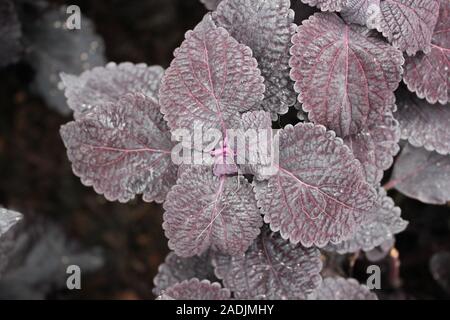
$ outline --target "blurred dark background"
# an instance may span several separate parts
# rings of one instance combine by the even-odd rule
[[[127,204],[110,203],[90,188],[84,187],[72,171],[59,135],[59,126],[71,120],[71,116],[63,116],[48,107],[42,97],[29,89],[34,76],[34,70],[24,61],[0,70],[0,205],[22,212],[28,220],[38,215],[53,221],[64,229],[69,237],[87,248],[95,246],[102,249],[104,256],[104,266],[99,270],[83,278],[83,291],[71,291],[56,289],[48,293],[49,298],[68,299],[73,298],[152,299],[152,279],[168,251],[167,242],[162,229],[162,210],[160,205],[145,203],[139,198]],[[50,0],[50,4],[55,6],[74,4],[79,5],[83,14],[94,22],[97,33],[104,39],[107,60],[118,62],[129,61],[168,66],[173,56],[172,52],[182,42],[185,32],[195,26],[207,11],[198,0],[128,0],[76,1]],[[400,258],[400,283],[392,280],[392,262],[389,257],[384,260],[383,291],[380,296],[388,298],[434,299],[448,297],[442,288],[434,281],[429,270],[429,261],[434,252],[450,249],[450,219],[449,208],[444,206],[429,206],[404,197],[394,191],[390,193],[403,211],[404,219],[411,221],[408,229],[397,237],[396,247]],[[366,278],[365,267],[369,263],[362,255],[350,269],[351,275],[362,280]],[[282,123],[295,120],[295,111],[282,119]]]

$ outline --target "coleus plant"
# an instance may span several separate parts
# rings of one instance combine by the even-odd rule
[[[367,252],[393,244],[394,236],[407,226],[394,202],[384,190],[394,187],[407,195],[429,203],[449,202],[448,97],[448,0],[395,0],[367,1],[337,0],[302,1],[326,11],[312,15],[298,26],[294,24],[295,15],[289,0],[252,1],[244,0],[224,0],[210,4],[213,10],[192,31],[188,31],[169,68],[128,63],[112,63],[75,75],[61,74],[68,104],[74,112],[74,121],[62,126],[61,132],[75,175],[109,200],[126,202],[141,194],[144,200],[162,203],[165,210],[163,227],[172,250],[156,276],[154,293],[164,299],[375,299],[376,295],[352,279],[333,277],[321,278],[321,250],[340,253]],[[277,125],[271,122],[296,104],[306,114],[300,123],[288,125],[269,135],[270,150],[278,150],[277,162],[267,163],[240,163],[229,130],[270,130]],[[180,132],[192,133],[197,130],[220,132],[220,139],[197,142],[194,138],[180,140]],[[400,148],[400,138],[408,140],[413,146],[406,145],[395,166],[392,180],[382,188],[383,172],[391,167]],[[174,150],[203,155],[202,163],[176,163]],[[441,65],[425,66],[431,55],[442,54]],[[413,92],[396,91],[402,79]],[[260,159],[261,148],[255,148],[248,156]]]

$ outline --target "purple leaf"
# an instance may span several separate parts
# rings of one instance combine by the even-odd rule
[[[277,233],[272,233],[268,227],[263,229],[261,234],[244,254],[231,257],[222,255],[214,256],[213,261],[215,267],[216,275],[223,280],[224,286],[228,288],[234,293],[234,297],[238,299],[266,299],[270,300],[289,299],[306,299],[307,295],[317,288],[321,281],[320,273],[322,266],[319,249],[313,248],[305,248],[299,245],[294,245],[285,240]]]
[[[186,39],[175,52],[175,57],[165,75],[163,79],[160,91],[161,109],[171,130],[193,128],[193,122],[198,121],[206,129],[221,129],[223,134],[229,128],[240,129],[240,117],[239,112],[245,112],[259,105],[264,95],[264,79],[260,74],[256,61],[252,56],[252,51],[232,38],[226,30],[215,26],[208,14],[204,19],[194,30],[186,33]]]
[[[202,2],[208,10],[215,10],[218,6],[222,0],[200,0],[200,2]]]
[[[2,67],[17,61],[19,57],[22,50],[22,46],[20,41],[22,36],[21,27],[17,14],[15,10],[14,5],[10,0],[4,0],[0,2],[0,67]]]
[[[324,125],[342,137],[357,133],[368,124],[369,119],[379,119],[386,111],[391,109],[395,99],[393,92],[401,79],[402,65],[404,61],[401,52],[393,48],[379,39],[368,34],[363,27],[345,24],[337,15],[329,13],[318,13],[303,22],[292,39],[294,45],[291,50],[291,76],[295,82],[295,88],[299,95],[298,100],[303,103],[303,108],[308,114],[310,120],[315,123]]]
[[[368,25],[369,28],[376,28],[379,26],[380,10],[380,0],[347,0],[346,4],[341,11],[341,15],[346,22],[350,23],[354,23],[362,25]]]
[[[212,281],[216,280],[213,267],[212,268],[210,253],[208,252],[200,256],[195,256],[187,258],[183,258],[176,255],[176,254],[172,252],[167,255],[164,263],[159,266],[158,272],[153,281],[155,285],[153,292],[156,295],[160,295],[162,291],[177,283],[194,278],[204,279]]]
[[[381,3],[381,21],[378,30],[392,43],[394,47],[407,52],[408,55],[414,55],[419,51],[430,52],[430,44],[434,27],[435,27],[439,12],[439,0],[383,0]]]
[[[430,152],[422,148],[417,148],[407,145],[402,151],[395,164],[392,179],[388,186],[394,186],[399,191],[407,196],[421,201],[425,203],[434,204],[444,204],[450,201],[450,155],[441,155],[435,152]]]
[[[345,144],[350,148],[357,159],[361,162],[367,180],[371,185],[376,185],[383,179],[383,172],[391,167],[393,163],[393,157],[399,152],[400,130],[398,122],[393,117],[391,111],[387,111],[384,117],[376,121],[371,121],[367,128],[361,130],[359,133],[348,136],[344,140]]]
[[[8,210],[4,208],[0,208],[0,237],[7,233],[10,229],[11,228],[22,219],[22,215],[20,213],[10,210]]]
[[[443,155],[450,154],[450,105],[431,105],[425,101],[417,98],[414,94],[404,92],[399,100],[398,106],[398,110],[395,114],[396,119],[400,122],[401,134],[402,139],[407,139],[410,144],[416,147],[423,147],[429,151],[435,151]]]
[[[364,285],[359,284],[357,280],[351,278],[347,279],[339,277],[331,278],[325,278],[318,290],[315,293],[313,298],[317,300],[378,300],[376,294],[372,292]]]
[[[157,100],[159,88],[164,71],[160,66],[154,66],[148,67],[145,63],[137,64],[126,62],[118,64],[111,62],[103,67],[96,67],[91,70],[87,70],[78,76],[71,75],[63,73],[61,77],[65,87],[65,93],[69,107],[74,110],[74,117],[76,118],[94,106],[102,105],[106,103],[114,103],[121,97],[128,93],[141,93]]]
[[[315,6],[322,10],[323,11],[332,11],[332,12],[336,11],[340,11],[346,4],[348,0],[301,0],[303,3],[308,4],[311,6]]]
[[[355,158],[347,146],[332,131],[328,131],[322,126],[315,126],[310,123],[304,124],[300,123],[295,126],[288,126],[279,133],[279,139],[280,151],[278,172],[265,183],[256,184],[256,191],[258,203],[262,210],[265,220],[274,232],[280,231],[283,238],[288,239],[295,244],[300,242],[304,246],[309,247],[314,245],[322,247],[330,242],[337,243],[347,239],[352,236],[364,219],[367,212],[372,208],[375,198],[375,190],[367,184],[360,163]]]
[[[102,194],[110,201],[126,202],[134,198],[136,194],[143,194],[143,199],[149,202],[153,201],[160,202],[164,201],[167,192],[175,182],[177,171],[171,160],[172,143],[168,129],[159,111],[159,106],[155,100],[141,94],[127,94],[117,102],[107,103],[91,108],[75,121],[62,126],[61,134],[67,149],[74,173],[81,178],[82,183],[88,186],[93,186],[97,193]]]
[[[244,253],[258,235],[262,224],[262,220],[259,212],[251,185],[242,177],[213,176],[210,166],[192,166],[184,170],[176,184],[169,193],[164,204],[165,213],[163,226],[166,236],[169,240],[169,248],[175,251],[177,255],[184,257],[202,254],[210,247],[223,253],[233,255]]]
[[[431,42],[431,50],[428,54],[420,53],[413,57],[406,58],[404,81],[408,86],[409,90],[416,93],[420,98],[426,98],[428,102],[434,104],[438,102],[445,104],[449,102],[450,82],[450,4],[448,0],[441,0],[440,13],[433,35]]]
[[[359,228],[351,239],[338,244],[330,246],[327,248],[342,254],[362,250],[367,252],[381,245],[385,242],[393,239],[395,234],[402,232],[407,226],[407,222],[401,218],[401,209],[395,206],[393,199],[389,197],[384,189],[380,188],[376,205],[374,207],[368,215],[366,220]]]
[[[184,281],[176,284],[163,291],[162,293],[158,298],[158,300],[230,300],[230,291],[221,287],[220,283],[212,283],[207,280],[200,280],[195,278],[193,279]]]
[[[68,18],[65,5],[57,10],[52,10],[46,13],[41,17],[34,19],[30,24],[25,31],[26,36],[30,46],[25,59],[37,70],[33,84],[39,92],[43,95],[50,107],[63,114],[67,115],[70,111],[65,100],[63,92],[61,90],[64,86],[60,81],[59,76],[61,72],[74,74],[78,74],[93,67],[105,64],[104,49],[104,44],[102,38],[95,33],[93,23],[86,17],[82,16],[82,26],[80,30],[69,30],[66,26],[66,21]],[[86,103],[91,103],[94,101],[90,101]]]
[[[228,0],[222,2],[213,14],[213,19],[217,25],[227,29],[232,37],[251,48],[255,57],[258,61],[258,65],[265,80],[266,91],[264,100],[261,106],[263,110],[271,112],[275,116],[279,114],[284,114],[288,111],[288,107],[295,103],[295,94],[289,75],[290,70],[288,66],[289,56],[289,49],[291,45],[291,38],[295,31],[294,13],[290,8],[290,0],[273,0],[269,1],[251,0]]]

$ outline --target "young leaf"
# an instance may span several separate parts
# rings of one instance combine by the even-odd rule
[[[244,253],[258,235],[262,224],[262,219],[253,193],[252,186],[242,177],[214,176],[210,167],[206,166],[192,166],[184,170],[176,184],[169,193],[164,204],[165,213],[163,226],[166,236],[169,240],[169,247],[178,255],[184,257],[200,255],[210,247],[223,253],[233,255]]]
[[[395,115],[400,124],[401,130],[401,139],[407,139],[410,144],[416,147],[423,147],[429,151],[435,151],[443,155],[450,154],[450,104],[444,105],[431,105],[424,100],[418,99],[414,94],[406,93],[401,95],[398,104],[398,109]]]
[[[425,203],[434,204],[444,204],[450,200],[450,155],[441,155],[435,152],[429,152],[422,148],[417,148],[407,145],[402,151],[395,164],[392,178],[388,186],[393,186],[399,191],[407,196],[421,201]]]
[[[22,215],[20,213],[10,210],[8,210],[4,208],[0,208],[0,237],[8,232],[11,227],[12,227],[18,222],[22,219]]]
[[[269,179],[267,183],[257,183],[255,189],[259,206],[261,207],[264,218],[274,232],[280,231],[283,238],[288,239],[295,244],[300,242],[304,246],[309,247],[314,245],[322,247],[330,242],[337,243],[350,238],[363,221],[367,212],[372,208],[375,198],[375,191],[366,182],[360,163],[355,158],[347,146],[332,131],[328,131],[322,126],[316,126],[310,123],[304,124],[300,123],[295,126],[288,126],[279,133],[279,139],[280,151],[278,172]]]
[[[78,76],[62,73],[61,78],[65,87],[65,93],[69,107],[74,111],[74,117],[77,118],[94,106],[102,105],[106,103],[115,103],[121,97],[129,93],[141,93],[157,100],[159,88],[164,71],[160,66],[152,66],[150,67],[143,63],[139,64],[134,64],[127,62],[118,64],[111,62],[105,66],[97,67],[86,71]]]
[[[402,67],[404,60],[401,52],[393,48],[379,39],[368,34],[363,27],[345,24],[337,15],[329,13],[318,13],[303,22],[292,39],[294,45],[291,50],[290,66],[292,67],[291,76],[295,82],[295,89],[299,94],[298,100],[303,103],[303,108],[308,114],[310,120],[315,123],[324,125],[342,137],[357,133],[368,124],[369,119],[378,118],[391,108],[395,100],[393,93],[401,79]]]
[[[207,280],[200,280],[196,278],[184,281],[176,284],[163,291],[161,295],[156,299],[161,300],[230,300],[230,292],[228,289],[222,288],[220,284],[215,282],[213,283]]]
[[[301,0],[303,3],[308,4],[311,6],[315,6],[319,8],[323,11],[333,11],[331,12],[337,11],[341,11],[343,7],[345,7],[346,4],[348,0]]]
[[[200,0],[200,2],[202,2],[208,10],[215,10],[218,6],[222,0]]]
[[[264,100],[261,106],[263,110],[271,112],[274,116],[287,113],[289,107],[295,103],[295,94],[289,75],[290,70],[288,66],[289,56],[289,49],[291,45],[291,38],[295,31],[294,18],[294,13],[290,8],[290,0],[274,0],[270,1],[250,0],[228,0],[222,2],[213,14],[213,19],[217,25],[227,29],[232,37],[251,48],[255,57],[258,61],[258,65],[265,80],[266,91]]]
[[[132,199],[138,194],[143,194],[143,199],[149,202],[153,201],[160,202],[164,201],[167,192],[175,182],[177,171],[171,160],[172,143],[168,129],[159,111],[159,106],[155,100],[141,94],[127,94],[116,102],[103,104],[92,108],[76,120],[61,127],[61,135],[64,141],[74,173],[81,178],[82,183],[88,186],[93,186],[96,192],[104,195],[107,200],[114,201],[126,202]]]
[[[224,286],[231,290],[237,299],[266,299],[270,300],[291,299],[305,299],[314,290],[318,287],[321,281],[320,273],[322,266],[319,249],[313,248],[305,248],[300,245],[294,245],[285,240],[277,233],[272,233],[268,227],[263,229],[261,234],[244,254],[234,256],[216,255],[213,259],[216,275],[223,280]]]
[[[8,0],[0,1],[0,67],[3,67],[17,61],[22,50],[21,39],[22,34],[21,30],[21,26],[15,10],[13,2]]]
[[[327,248],[342,254],[362,250],[367,252],[381,245],[388,240],[393,239],[394,235],[403,231],[407,226],[408,222],[407,222],[401,218],[401,209],[395,206],[393,199],[389,197],[384,189],[380,188],[378,191],[378,198],[375,206],[367,216],[367,220],[363,223],[352,238],[336,245],[332,245]]]
[[[260,74],[256,61],[252,56],[252,49],[238,43],[224,28],[216,27],[209,14],[204,19],[194,30],[186,33],[186,39],[175,52],[175,57],[167,71],[161,84],[160,95],[161,110],[171,130],[180,129],[191,129],[194,121],[199,121],[205,129],[213,128],[221,130],[223,134],[229,128],[236,129],[240,128],[240,119],[239,112],[245,112],[259,105],[264,96],[264,79]]]
[[[378,29],[394,46],[402,51],[406,51],[408,55],[414,55],[419,51],[430,52],[430,44],[434,27],[435,27],[439,12],[439,0],[383,0],[381,3],[381,21]]]
[[[105,64],[104,49],[104,45],[103,41],[94,31],[94,27],[91,21],[86,17],[82,16],[82,27],[78,30],[71,30],[67,29],[66,24],[68,17],[65,6],[57,10],[52,10],[46,13],[41,17],[33,19],[29,19],[29,24],[26,24],[24,33],[30,45],[25,59],[37,70],[33,84],[39,92],[43,95],[50,107],[61,113],[66,115],[70,112],[61,89],[64,87],[59,80],[59,74],[62,72],[74,74],[78,74],[93,67]]]
[[[400,130],[399,123],[393,117],[391,111],[387,111],[385,115],[377,121],[373,121],[365,128],[358,133],[349,136],[344,139],[345,144],[350,148],[357,159],[361,162],[367,180],[371,185],[376,185],[383,179],[383,172],[392,166],[393,162],[393,157],[399,152]]]
[[[318,290],[315,293],[313,297],[316,300],[378,300],[376,294],[370,291],[367,286],[359,284],[357,280],[351,278],[347,279],[339,277],[331,278],[325,278]]]
[[[195,278],[204,279],[212,281],[216,280],[213,267],[211,263],[211,254],[208,252],[200,256],[195,256],[187,258],[183,258],[176,255],[176,254],[172,252],[167,255],[164,263],[159,266],[158,272],[153,281],[155,286],[153,290],[153,293],[158,296],[163,291],[176,283]]]
[[[413,57],[407,57],[405,65],[405,72],[403,80],[408,86],[409,90],[416,93],[420,98],[425,98],[432,104],[439,102],[443,104],[450,102],[449,98],[450,92],[450,2],[447,0],[441,0],[440,11],[439,17],[435,28],[431,42],[431,51],[426,54],[420,53]]]

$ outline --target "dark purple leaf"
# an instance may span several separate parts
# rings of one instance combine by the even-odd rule
[[[360,250],[369,251],[389,240],[393,239],[395,234],[402,232],[406,228],[408,223],[401,218],[401,209],[395,206],[393,199],[389,197],[384,189],[380,188],[376,205],[374,207],[368,215],[366,221],[361,225],[352,238],[336,245],[332,245],[327,248],[336,251],[341,254],[352,252],[356,252]]]
[[[19,21],[15,10],[14,5],[11,1],[7,0],[2,0],[0,3],[0,67],[2,67],[17,61],[19,57],[22,50],[21,39],[22,34],[21,30],[21,26]]]
[[[321,281],[320,273],[322,266],[319,249],[313,248],[305,248],[300,245],[294,245],[284,239],[277,233],[272,233],[268,227],[263,229],[261,234],[244,254],[233,256],[215,255],[213,262],[215,266],[216,275],[223,280],[224,286],[231,290],[237,299],[266,299],[270,300],[291,299],[306,299],[307,295],[317,288]]]
[[[336,14],[326,13],[318,13],[303,22],[292,39],[294,45],[291,50],[291,76],[295,82],[295,88],[299,95],[298,99],[303,105],[303,109],[308,112],[309,119],[314,123],[324,125],[328,128],[335,131],[342,137],[357,133],[366,126],[371,119],[378,119],[391,109],[395,99],[393,92],[401,79],[402,65],[404,61],[401,52],[391,47],[380,39],[365,32],[363,27],[345,24]]]
[[[33,84],[46,100],[49,106],[63,114],[68,114],[70,111],[65,100],[63,92],[60,90],[65,87],[60,81],[59,75],[61,72],[73,74],[78,74],[93,67],[103,65],[106,63],[104,55],[104,45],[103,41],[94,31],[94,27],[91,21],[86,17],[82,16],[82,26],[80,30],[69,30],[66,26],[66,21],[68,17],[66,11],[66,7],[62,7],[58,10],[52,10],[46,13],[41,17],[35,19],[28,25],[26,30],[27,40],[30,44],[26,58],[29,63],[37,70]]]
[[[441,0],[439,19],[434,30],[431,42],[431,51],[426,54],[422,53],[418,54],[414,57],[409,57],[406,59],[404,81],[408,86],[409,90],[416,93],[420,98],[426,98],[428,102],[434,104],[438,102],[445,104],[449,102],[450,82],[450,4],[448,0]]]
[[[399,191],[407,196],[421,201],[425,203],[434,204],[444,204],[450,201],[450,155],[441,155],[435,152],[430,152],[422,148],[417,148],[407,145],[402,151],[395,164],[392,179],[388,185],[393,186]]]
[[[304,246],[309,247],[314,245],[322,247],[329,243],[338,243],[351,237],[364,220],[365,216],[372,207],[375,200],[375,190],[367,184],[360,163],[354,157],[352,153],[342,140],[336,137],[334,132],[328,131],[322,126],[315,126],[310,123],[305,124],[299,123],[294,127],[289,125],[279,132],[279,139],[280,151],[278,172],[265,183],[256,183],[256,189],[257,199],[264,215],[265,220],[274,232],[280,231],[283,238],[288,239],[295,244],[300,242]]]
[[[398,123],[393,117],[391,111],[387,111],[384,117],[375,121],[371,121],[366,128],[362,129],[359,133],[348,136],[344,140],[345,144],[350,148],[357,159],[361,162],[367,180],[371,185],[376,185],[383,179],[383,172],[391,167],[393,163],[393,158],[400,150],[399,144],[400,138],[400,128]]]
[[[257,61],[253,58],[251,49],[244,45],[238,43],[225,29],[216,27],[209,14],[204,19],[194,30],[186,33],[186,39],[175,52],[175,57],[165,75],[162,82],[160,94],[161,109],[171,130],[182,129],[192,129],[196,121],[206,129],[214,128],[221,130],[223,134],[229,128],[236,129],[240,128],[240,117],[239,112],[245,112],[259,105],[264,96],[264,80],[257,66]]]
[[[209,251],[200,256],[195,256],[187,258],[183,258],[176,255],[176,254],[172,252],[167,255],[164,263],[159,266],[158,272],[153,281],[155,286],[152,292],[156,295],[160,295],[162,291],[177,283],[194,278],[203,279],[214,281],[216,280],[211,262],[211,255]]]
[[[226,28],[232,37],[251,48],[255,57],[258,61],[258,65],[265,80],[266,91],[264,100],[261,106],[263,110],[270,112],[276,117],[277,114],[284,114],[288,111],[288,107],[295,103],[295,94],[289,75],[289,49],[291,45],[291,38],[295,31],[294,18],[294,13],[290,8],[290,0],[273,0],[269,1],[251,0],[228,0],[222,2],[213,14],[213,19],[217,25]]]
[[[364,285],[359,284],[357,280],[351,278],[347,279],[339,277],[331,278],[332,277],[324,279],[324,280],[319,288],[315,293],[313,297],[317,300],[378,300],[376,294],[372,292]]]
[[[143,63],[139,64],[134,64],[127,62],[118,64],[111,62],[105,66],[98,67],[88,70],[78,76],[62,73],[61,78],[65,87],[65,93],[69,107],[74,110],[74,117],[76,118],[94,106],[102,105],[106,103],[115,103],[121,97],[128,93],[141,93],[156,100],[158,99],[158,93],[161,81],[164,71],[160,66],[153,66],[150,67]]]
[[[419,99],[413,94],[405,93],[401,95],[398,104],[398,109],[395,115],[396,119],[400,122],[401,132],[402,139],[407,139],[410,144],[416,147],[423,147],[429,151],[435,151],[443,155],[450,154],[450,105],[439,105],[441,104],[431,105],[424,100]]]
[[[402,51],[406,51],[408,55],[414,55],[419,51],[430,52],[430,44],[434,27],[435,27],[439,12],[439,0],[381,0],[381,21],[378,29],[394,46]]]
[[[183,171],[176,184],[169,193],[164,204],[165,213],[163,226],[166,236],[169,240],[169,247],[178,255],[184,257],[202,254],[210,247],[225,254],[234,255],[244,253],[258,235],[262,224],[262,220],[251,185],[242,177],[214,176],[210,167],[206,166],[191,166]]]
[[[138,194],[143,194],[143,199],[149,202],[153,201],[162,202],[171,186],[175,183],[177,171],[171,159],[172,144],[168,129],[159,111],[159,106],[155,100],[141,94],[127,94],[118,101],[113,103],[107,103],[91,108],[75,121],[65,125],[61,129],[61,134],[67,149],[74,173],[81,178],[82,183],[88,186],[93,186],[97,193],[102,194],[110,201],[126,202],[132,199]]]
[[[158,300],[230,300],[230,291],[221,287],[220,283],[212,283],[207,280],[200,280],[195,278],[193,279],[184,281],[176,284],[163,291],[162,293],[158,298]]]

